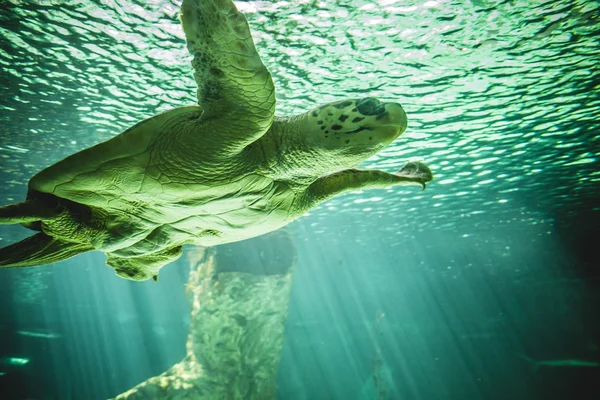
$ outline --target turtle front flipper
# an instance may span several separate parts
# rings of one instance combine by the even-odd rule
[[[16,243],[0,249],[0,268],[6,268],[36,266],[50,264],[67,259],[81,253],[93,250],[93,247],[88,244],[69,242],[54,238],[41,232]]]
[[[394,174],[377,170],[364,170],[352,169],[344,170],[328,175],[322,177],[318,179],[308,187],[306,194],[307,198],[307,204],[311,207],[336,195],[347,191],[378,188],[384,188],[397,185],[420,185],[425,189],[427,183],[433,180],[433,176],[431,170],[423,162],[409,162],[404,167]]]
[[[231,0],[183,0],[181,8],[181,19],[187,42],[187,48],[194,57],[192,64],[198,89],[197,95],[199,104],[205,112],[204,118],[221,119],[227,123],[227,128],[220,131],[220,139],[225,141],[223,148],[232,147],[240,149],[260,138],[269,128],[272,122],[275,110],[275,96],[274,85],[270,73],[263,64],[255,47],[248,24],[243,14],[239,12]]]

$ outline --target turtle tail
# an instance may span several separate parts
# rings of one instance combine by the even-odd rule
[[[26,224],[53,218],[59,215],[60,212],[58,208],[42,203],[44,202],[33,199],[29,199],[22,202],[0,207],[0,225],[13,224],[21,223]]]
[[[55,238],[40,232],[21,241],[0,249],[0,268],[25,267],[49,264],[61,261],[87,251],[94,250],[91,245],[82,243],[68,242]]]

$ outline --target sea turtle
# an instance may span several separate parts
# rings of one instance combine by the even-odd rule
[[[29,181],[27,198],[23,202],[0,207],[0,224],[18,223],[40,232],[0,250],[0,267],[22,267],[53,263],[90,250],[99,250],[107,253],[107,263],[121,277],[135,280],[156,279],[160,267],[180,257],[183,244],[215,245],[251,238],[280,228],[301,216],[321,202],[345,191],[408,184],[424,185],[433,179],[428,167],[420,162],[411,162],[395,173],[353,168],[387,146],[407,128],[406,114],[398,103],[382,103],[373,97],[336,101],[292,117],[275,117],[275,89],[271,76],[258,55],[246,19],[230,0],[183,0],[180,16],[196,79],[198,104],[174,109],[144,120],[114,138],[70,156],[38,173]]]

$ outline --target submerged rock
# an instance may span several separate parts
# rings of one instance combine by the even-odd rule
[[[280,232],[259,238],[216,248],[196,248],[189,254],[190,276],[185,292],[191,304],[190,333],[188,337],[186,357],[161,375],[149,379],[114,398],[118,400],[145,399],[264,399],[276,399],[276,375],[282,351],[285,321],[287,317],[292,275],[296,259],[295,249],[289,236]]]

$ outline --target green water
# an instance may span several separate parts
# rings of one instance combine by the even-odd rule
[[[250,23],[256,46],[276,85],[278,115],[298,114],[324,102],[367,96],[402,103],[410,123],[404,135],[363,166],[394,172],[408,160],[425,160],[436,176],[425,192],[413,187],[348,193],[328,201],[289,227],[299,252],[279,379],[281,399],[503,399],[598,398],[600,377],[597,367],[532,368],[522,354],[534,360],[600,360],[599,277],[595,235],[600,227],[600,1],[283,1],[235,2]],[[74,152],[110,138],[140,120],[170,108],[194,103],[196,88],[178,16],[179,1],[114,1],[4,0],[0,2],[0,174],[2,205],[24,199],[28,179],[37,171]],[[0,358],[29,360],[19,378],[25,386],[43,382],[29,392],[31,398],[106,398],[122,392],[176,363],[184,355],[187,307],[182,290],[186,278],[184,262],[166,268],[159,284],[120,282],[96,252],[51,267],[0,272],[1,331]],[[1,227],[0,243],[10,243],[29,234],[24,228]],[[62,338],[48,340],[14,333],[49,329]],[[0,379],[19,398],[28,398],[15,382],[4,379],[11,366]],[[379,373],[386,396],[372,382]]]

